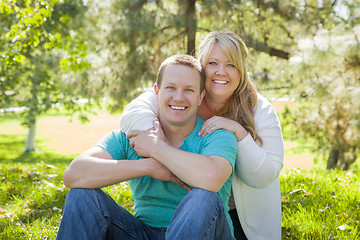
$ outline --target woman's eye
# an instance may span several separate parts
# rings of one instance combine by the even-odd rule
[[[228,67],[234,67],[235,69],[235,65],[231,64],[227,64]]]
[[[212,65],[217,65],[217,63],[215,62],[210,62],[207,64]]]
[[[173,90],[176,88],[169,86],[167,87],[166,88],[166,89]]]
[[[194,92],[194,90],[192,89],[186,89],[187,92]]]

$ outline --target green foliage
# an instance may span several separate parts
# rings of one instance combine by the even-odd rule
[[[62,71],[78,71],[91,66],[83,60],[86,55],[87,46],[79,35],[79,26],[81,26],[84,7],[81,0],[71,1],[48,0],[44,1],[12,1],[6,0],[0,2],[1,24],[0,47],[0,55],[4,57],[0,64],[0,108],[14,107],[19,106],[28,108],[23,113],[23,121],[34,134],[29,134],[28,142],[32,142],[29,150],[35,150],[35,130],[37,116],[60,104],[72,106],[72,111],[85,111],[80,106],[74,107],[74,100],[76,100],[71,91],[61,88]],[[61,58],[63,61],[60,67]]]
[[[79,19],[81,19],[83,8],[80,1],[64,1],[51,0],[47,1],[1,1],[2,15],[7,16],[6,26],[2,26],[2,32],[1,41],[5,44],[0,47],[0,54],[6,58],[0,64],[1,70],[0,72],[2,81],[0,83],[1,96],[0,107],[17,106],[27,106],[31,108],[32,97],[35,93],[35,105],[42,105],[42,109],[37,109],[37,112],[46,111],[66,96],[59,90],[60,72],[60,67],[59,62],[62,57],[59,50],[63,49],[67,51],[68,57],[63,59],[69,65],[68,69],[78,70],[88,66],[83,63],[82,59],[86,54],[86,46],[80,39],[76,39],[74,33],[72,37],[69,31],[77,27]]]
[[[299,101],[303,103],[292,116],[295,134],[300,138],[315,140],[313,146],[312,150],[320,154],[329,155],[328,162],[328,168],[338,167],[344,169],[348,169],[351,164],[359,157],[360,147],[360,101],[358,97],[360,93],[360,76],[359,72],[360,68],[360,45],[359,38],[356,33],[360,28],[359,27],[346,30],[340,28],[336,28],[331,31],[321,32],[312,40],[306,42],[310,47],[304,47],[298,55],[300,61],[294,61],[294,66],[298,71],[292,76],[297,83],[294,93],[298,94]]]

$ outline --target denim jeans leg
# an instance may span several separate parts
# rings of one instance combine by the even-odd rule
[[[201,189],[194,189],[188,193],[176,209],[171,221],[168,227],[166,235],[166,239],[172,240],[181,239],[212,240],[216,239],[221,240],[233,239],[224,210],[224,206],[219,196],[215,193]]]
[[[119,205],[109,196],[100,189],[71,189],[66,198],[63,217],[60,226],[57,237],[57,239],[64,239],[69,240],[74,239],[78,240],[105,239],[157,239],[152,237],[154,236],[158,237],[158,234],[162,234],[157,229],[151,228],[144,224],[124,208]]]

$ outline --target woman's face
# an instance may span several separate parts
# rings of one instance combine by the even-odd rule
[[[228,99],[233,93],[238,86],[240,81],[240,72],[235,66],[226,56],[224,52],[218,43],[215,43],[213,47],[205,64],[206,79],[205,84],[206,91],[206,95],[209,95],[214,98],[224,99]]]

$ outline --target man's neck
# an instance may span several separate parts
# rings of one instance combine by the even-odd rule
[[[165,122],[161,122],[160,118],[160,123],[163,131],[169,143],[174,147],[178,148],[183,144],[183,140],[191,134],[194,129],[196,124],[197,119],[196,117],[193,119],[185,125],[181,126],[176,126],[169,124]]]

